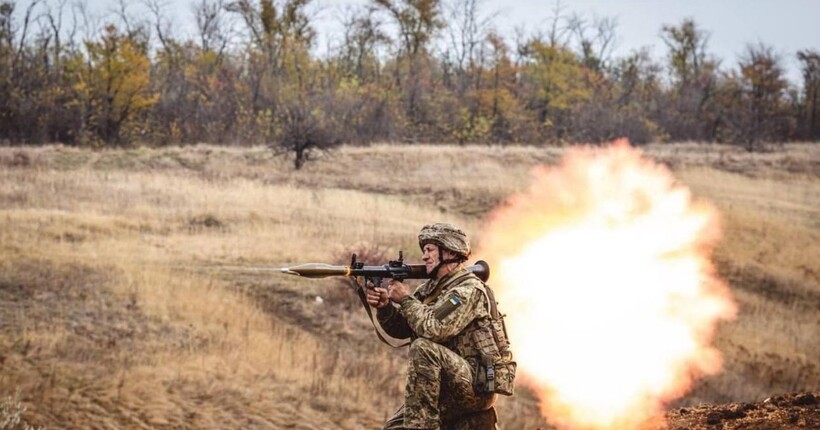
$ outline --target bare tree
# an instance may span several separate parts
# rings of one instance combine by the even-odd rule
[[[408,117],[415,123],[421,122],[424,113],[421,104],[424,89],[421,80],[422,67],[429,64],[430,59],[427,50],[429,43],[443,26],[441,0],[371,0],[389,15],[398,28],[399,40],[397,58],[402,67],[397,67],[395,76],[398,85],[404,88],[406,95]],[[406,82],[402,82],[402,71],[406,69]]]
[[[743,78],[746,103],[745,110],[749,117],[748,134],[744,137],[743,142],[748,150],[757,149],[758,142],[771,142],[783,135],[784,119],[783,104],[787,83],[784,77],[784,71],[781,57],[777,55],[772,47],[761,43],[756,45],[747,45],[746,49],[739,61],[739,67]]]
[[[728,73],[721,83],[719,98],[721,105],[721,126],[720,131],[721,139],[742,146],[749,151],[765,150],[765,144],[783,140],[789,137],[793,131],[790,109],[792,104],[787,100],[787,83],[785,79],[781,58],[772,47],[760,43],[748,45],[738,61],[738,69]]]
[[[820,51],[810,49],[797,52],[797,57],[801,64],[801,72],[803,79],[802,118],[804,138],[812,140],[820,140]]]
[[[599,71],[605,68],[610,61],[615,39],[617,24],[617,19],[610,17],[600,18],[595,16],[591,22],[583,16],[576,13],[570,16],[567,20],[567,27],[577,45],[577,50],[583,64],[593,70]]]
[[[487,37],[492,28],[493,19],[497,16],[497,12],[484,15],[480,12],[483,0],[456,0],[448,7],[448,22],[451,23],[447,26],[448,46],[448,51],[452,52],[453,61],[457,73],[463,73],[467,70],[473,69],[481,63]]]
[[[12,76],[15,77],[19,74],[19,68],[16,66],[20,63],[23,52],[26,45],[26,40],[35,9],[40,2],[40,0],[33,0],[28,6],[24,15],[22,27],[20,31],[20,36],[12,64]],[[10,20],[14,9],[14,3],[10,3],[11,7],[9,11],[9,18]],[[13,41],[15,31],[13,29],[10,33],[11,39]]]
[[[328,151],[342,143],[344,139],[345,130],[339,127],[341,116],[345,114],[337,105],[331,93],[325,92],[312,92],[305,98],[297,100],[293,99],[283,103],[275,119],[279,126],[277,140],[269,146],[276,155],[283,155],[294,154],[294,168],[298,170],[320,153]]]
[[[75,16],[79,15],[82,22],[83,40],[94,40],[99,34],[103,26],[101,25],[102,17],[100,14],[94,13],[88,5],[87,0],[77,0],[72,3],[72,10]]]
[[[57,0],[56,14],[51,7],[47,7],[43,15],[44,19],[51,30],[51,34],[54,41],[54,49],[53,62],[57,71],[61,70],[62,45],[62,41],[61,37],[64,12],[68,0]]]
[[[141,47],[147,51],[150,41],[150,25],[147,20],[129,12],[129,7],[133,4],[126,0],[118,0],[116,8],[112,8],[112,12],[120,21],[126,37],[138,43]]]
[[[661,33],[661,38],[669,50],[670,69],[674,78],[683,83],[687,83],[699,76],[701,71],[708,60],[707,52],[709,33],[698,27],[693,19],[687,17],[679,26],[663,25]]]
[[[149,10],[153,16],[154,20],[154,30],[163,49],[167,51],[169,48],[170,38],[172,38],[173,27],[171,21],[164,18],[167,14],[167,8],[169,4],[167,0],[144,0],[144,4]]]
[[[226,20],[224,15],[225,9],[225,5],[223,0],[200,0],[200,2],[194,5],[194,13],[200,41],[200,46],[203,51],[214,51],[221,57],[224,53],[229,41],[229,38],[225,31]]]
[[[360,83],[364,83],[378,79],[379,73],[379,63],[378,52],[379,46],[390,40],[382,28],[383,24],[377,15],[375,7],[367,6],[360,8],[348,8],[340,19],[344,29],[340,55],[345,73],[356,76]]]
[[[673,139],[684,140],[714,140],[716,116],[713,100],[715,93],[719,61],[707,52],[709,34],[698,26],[692,18],[686,18],[678,26],[664,25],[661,31],[661,37],[668,49],[669,70],[671,75],[674,91],[667,100],[668,104],[660,113],[659,123],[668,131]]]
[[[552,14],[548,19],[548,33],[545,35],[535,35],[535,38],[542,40],[546,40],[549,46],[553,47],[564,46],[568,43],[569,28],[565,25],[566,17],[564,14],[565,7],[560,0],[556,0],[553,6]]]

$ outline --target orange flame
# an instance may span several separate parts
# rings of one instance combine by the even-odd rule
[[[668,169],[648,159],[622,139],[607,148],[571,150],[557,168],[536,168],[530,189],[513,197],[490,215],[478,253],[494,266],[494,287],[500,307],[508,313],[507,326],[522,376],[540,397],[542,415],[561,429],[635,429],[661,422],[665,405],[687,392],[696,378],[717,373],[722,365],[720,353],[710,345],[717,321],[734,317],[736,307],[726,286],[716,277],[709,257],[720,234],[716,209],[705,203],[693,201],[687,188],[676,182]]]

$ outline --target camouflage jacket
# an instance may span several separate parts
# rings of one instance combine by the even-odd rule
[[[459,345],[458,337],[465,335],[464,330],[475,320],[489,318],[488,306],[485,294],[477,287],[481,287],[481,281],[461,265],[460,267],[442,278],[430,280],[422,284],[410,295],[402,299],[398,307],[387,306],[378,310],[377,317],[380,324],[386,333],[392,337],[402,339],[422,337],[447,346]]]

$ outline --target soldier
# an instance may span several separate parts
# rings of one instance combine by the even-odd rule
[[[465,233],[453,225],[440,223],[422,227],[418,238],[427,272],[432,278],[411,292],[405,284],[396,280],[389,281],[388,288],[368,289],[367,302],[377,308],[377,318],[384,331],[392,337],[410,340],[410,358],[404,403],[392,418],[387,421],[383,430],[411,429],[497,429],[494,405],[498,393],[512,395],[515,370],[501,315],[497,311],[492,291],[463,265],[470,254],[470,244]]]

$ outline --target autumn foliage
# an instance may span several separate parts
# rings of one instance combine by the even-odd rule
[[[735,143],[755,151],[770,142],[820,139],[820,52],[810,49],[795,53],[803,81],[788,82],[784,68],[786,58],[764,44],[749,45],[736,64],[728,64],[709,52],[707,33],[691,19],[661,27],[659,35],[667,54],[659,60],[640,50],[618,58],[611,55],[616,26],[613,19],[592,19],[565,11],[560,5],[545,12],[547,31],[501,35],[481,0],[375,0],[341,14],[342,29],[325,48],[318,46],[316,15],[311,0],[201,0],[191,9],[197,32],[188,39],[178,36],[166,7],[157,0],[131,5],[121,2],[120,13],[97,18],[64,2],[0,0],[0,143],[60,143],[88,146],[158,145],[206,142],[220,144],[268,144],[281,153],[292,154],[297,169],[317,151],[342,143],[367,143],[376,141],[540,144],[570,142],[601,142],[625,136],[635,143],[690,140]]]

